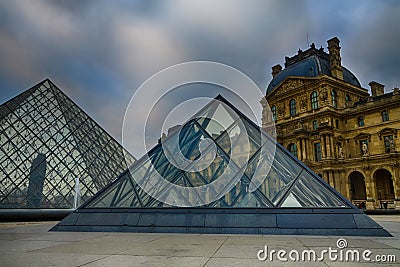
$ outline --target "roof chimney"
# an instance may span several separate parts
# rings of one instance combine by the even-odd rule
[[[377,82],[373,81],[372,80],[369,84],[370,88],[371,88],[371,92],[373,97],[379,96],[384,94],[384,85],[381,84]]]
[[[272,74],[273,78],[282,71],[282,66],[279,64],[278,64],[272,67]]]
[[[341,60],[340,51],[341,47],[339,46],[340,40],[336,37],[333,38],[327,41],[328,45],[329,55],[329,60],[331,73],[333,77],[343,80],[343,70],[341,64]]]

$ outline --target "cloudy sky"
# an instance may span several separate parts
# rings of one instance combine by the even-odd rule
[[[238,69],[253,79],[258,86],[264,90],[271,78],[270,67],[279,63],[283,65],[285,56],[293,56],[299,48],[305,50],[312,41],[319,47],[327,47],[326,41],[335,35],[341,40],[342,54],[342,64],[351,70],[359,79],[363,87],[368,88],[368,83],[373,80],[383,83],[388,91],[400,84],[400,1],[266,1],[227,1],[221,0],[183,1],[88,1],[0,0],[0,102],[2,103],[45,78],[49,78],[57,85],[113,136],[120,141],[123,116],[130,99],[137,88],[148,78],[155,73],[174,64],[197,60],[209,60],[223,63]],[[131,151],[138,157],[142,152],[138,145],[137,151]]]

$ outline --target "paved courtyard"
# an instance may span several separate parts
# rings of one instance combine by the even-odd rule
[[[343,261],[337,260],[330,260],[328,253],[321,252],[330,248],[338,250],[337,254],[333,254],[332,258],[340,257],[337,241],[339,237],[331,236],[323,236],[227,235],[183,234],[103,233],[53,232],[47,232],[56,222],[4,223],[0,223],[0,266],[135,266],[139,265],[152,266],[289,266],[295,265],[296,253],[291,251],[298,251],[300,260],[304,251],[306,259],[309,251],[315,251],[317,260],[323,254],[324,261],[316,261],[296,262],[300,266],[376,266],[378,262],[365,262],[360,255],[366,250],[370,250],[371,254],[365,255],[372,260],[379,254],[382,258],[396,256],[396,262],[385,263],[381,266],[400,266],[400,216],[371,216],[395,237],[344,237],[348,247],[341,249],[343,253]],[[273,251],[285,250],[286,254],[281,256],[289,261],[279,261],[275,252],[272,262],[269,257],[264,261],[260,261],[257,257],[258,252],[268,245],[268,255]],[[355,263],[344,262],[347,250],[358,250],[361,262]],[[260,257],[266,256],[262,251]]]

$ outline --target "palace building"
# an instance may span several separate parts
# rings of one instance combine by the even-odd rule
[[[400,93],[398,87],[385,92],[384,85],[374,81],[369,83],[371,93],[362,87],[356,76],[349,70],[342,66],[339,39],[335,37],[328,41],[328,53],[323,48],[317,49],[313,43],[307,51],[299,50],[297,55],[285,58],[284,70],[280,64],[272,67],[272,79],[267,88],[265,97],[261,102],[263,106],[263,127],[266,131],[274,120],[276,127],[277,140],[293,154],[307,165],[333,187],[357,205],[364,201],[368,209],[389,208],[400,208],[400,142],[399,138],[400,122]],[[267,102],[272,114],[267,111]]]

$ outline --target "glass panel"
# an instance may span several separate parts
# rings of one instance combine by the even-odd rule
[[[229,165],[229,159],[218,147],[216,150],[216,154],[212,155],[214,151],[210,148],[204,152],[206,158],[209,156],[216,156],[210,164],[208,159],[201,160],[189,166],[189,171],[184,172],[190,182],[192,178],[195,179],[200,179],[200,175],[204,180],[204,184],[210,183],[214,181],[224,174],[225,175],[230,174],[235,175],[239,170],[239,168],[233,164]]]
[[[180,132],[178,131],[162,143],[162,147],[168,150],[170,155],[172,156],[171,159],[175,161],[177,165],[182,167],[182,169],[198,158],[200,155],[200,151],[199,149],[202,141],[206,139],[210,139],[208,135],[193,121],[183,126]],[[178,154],[179,152],[182,153],[183,158],[182,161]]]
[[[216,207],[246,207],[250,208],[253,207],[269,207],[271,206],[262,194],[257,190],[253,192],[248,192],[248,188],[250,181],[244,174],[240,180],[225,196],[209,206]]]
[[[302,206],[297,200],[291,192],[287,197],[284,202],[281,206],[282,207],[302,207]]]
[[[178,192],[175,188],[171,187],[167,187],[155,198],[157,198],[161,197],[167,199],[179,199],[181,202],[182,200],[187,203],[185,204],[189,207],[191,203],[196,203],[200,201],[199,197],[195,194],[190,194],[190,192],[189,191],[185,191],[179,190]],[[190,184],[188,184],[186,179],[183,174],[177,175],[174,179],[173,183],[184,187],[190,187]],[[150,207],[167,207],[170,206],[166,204],[153,199],[147,206]]]
[[[175,180],[178,174],[180,174],[179,170],[169,163],[160,145],[154,150],[151,152],[148,157],[142,158],[138,164],[134,166],[131,170],[133,176],[132,180],[136,186],[136,182],[137,180],[141,185],[136,187],[139,193],[144,205],[150,200],[149,196],[145,197],[148,194],[141,189],[139,191],[139,187],[144,187],[147,191],[151,191],[152,195],[162,193],[165,189],[166,184],[164,184],[157,179],[156,180],[157,176],[161,176],[164,179],[170,182],[174,183]],[[147,200],[143,200],[144,196]]]
[[[290,191],[290,197],[286,198],[283,202],[281,206],[284,207],[298,207],[299,204],[301,207],[312,208],[318,208],[341,207],[346,207],[347,205],[329,189],[319,181],[319,178],[313,176],[309,173],[307,171],[303,171],[298,180],[294,184]]]
[[[115,195],[118,189],[119,185],[123,183],[125,179],[128,179],[125,176],[124,179],[122,179],[111,186],[101,194],[97,196],[95,200],[90,203],[88,203],[87,207],[111,207],[112,202]]]
[[[239,123],[232,127],[226,132],[217,139],[217,142],[219,145],[229,156],[235,163],[235,164],[241,168],[246,165],[246,162],[251,159],[255,152],[260,148],[261,138],[261,133],[259,129],[254,129],[256,128],[245,120],[243,118]]]
[[[237,115],[230,115],[231,111],[227,111],[231,109],[225,104],[215,101],[210,107],[204,115],[196,115],[198,122],[205,131],[214,139],[218,138],[223,132],[227,130],[230,126],[236,119]],[[201,116],[207,116],[207,118],[203,117],[199,118]]]
[[[275,156],[273,159],[268,150],[259,151],[249,164],[245,172],[248,177],[252,179],[265,179],[260,188],[259,188],[262,193],[275,205],[279,202],[281,195],[285,193],[290,185],[302,170],[298,163],[282,151],[280,147],[276,147]],[[270,169],[268,170],[269,165],[264,163],[266,161],[273,161]]]

